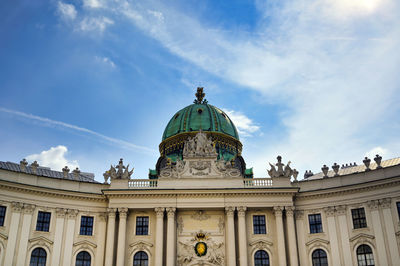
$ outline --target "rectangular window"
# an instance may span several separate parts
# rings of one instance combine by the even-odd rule
[[[253,218],[253,230],[254,234],[266,234],[266,230],[265,215],[254,215]]]
[[[36,231],[42,231],[49,232],[49,230],[51,214],[50,212],[43,212],[39,211],[38,214],[36,229]]]
[[[400,202],[396,202],[397,208],[399,218],[400,220]]]
[[[80,231],[80,235],[87,235],[91,236],[93,232],[93,222],[94,218],[89,216],[82,216],[81,219]]]
[[[323,233],[322,226],[321,214],[311,214],[309,215],[308,216],[309,220],[310,232],[311,234],[316,233]]]
[[[363,228],[367,227],[366,218],[364,208],[356,208],[358,209],[353,209],[351,210],[352,214],[353,224],[354,229]]]
[[[136,219],[136,235],[148,235],[148,234],[149,216],[137,216]]]
[[[0,206],[0,226],[4,226],[5,217],[6,211],[6,207],[4,206]]]

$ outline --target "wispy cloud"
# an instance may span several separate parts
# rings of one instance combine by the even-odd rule
[[[116,65],[110,58],[106,57],[102,57],[96,56],[95,59],[96,61],[106,65],[112,68],[116,68]]]
[[[238,131],[241,136],[247,136],[247,137],[251,136],[251,133],[253,133],[259,130],[261,128],[255,124],[252,119],[251,119],[244,114],[240,112],[237,111],[224,109],[224,112],[226,112],[235,125]]]
[[[109,26],[114,24],[114,21],[107,17],[103,16],[101,17],[87,17],[82,20],[79,25],[79,30],[84,31],[93,31],[101,33],[103,33],[105,29]]]
[[[149,153],[157,152],[155,150],[150,148],[138,145],[122,140],[106,136],[102,134],[89,129],[70,124],[59,121],[51,120],[51,119],[38,116],[32,114],[28,114],[23,112],[12,110],[0,107],[0,111],[6,113],[17,116],[26,118],[30,120],[37,121],[44,123],[44,125],[53,126],[57,126],[63,128],[71,129],[80,132],[88,134],[96,137],[111,144],[119,145],[122,148],[132,150]]]
[[[55,147],[51,147],[49,150],[45,150],[38,154],[32,154],[27,156],[26,159],[29,161],[38,161],[39,165],[47,167],[49,167],[60,172],[63,167],[67,166],[71,169],[74,169],[79,166],[78,162],[75,160],[69,160],[65,158],[66,155],[68,151],[67,147],[62,145],[59,145]]]
[[[59,1],[57,5],[57,10],[62,18],[63,19],[69,21],[69,20],[73,20],[76,18],[77,14],[77,12],[74,5],[70,4],[64,3],[61,1]]]
[[[84,7],[93,8],[99,8],[103,7],[104,3],[103,2],[105,1],[99,0],[83,0],[83,3]]]

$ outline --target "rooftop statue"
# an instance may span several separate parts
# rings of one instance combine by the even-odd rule
[[[110,178],[111,182],[114,179],[130,179],[130,178],[133,173],[134,169],[133,167],[131,171],[129,171],[129,164],[126,166],[123,165],[123,159],[121,158],[119,162],[116,166],[110,166],[110,169],[103,174],[104,179],[104,183],[107,183],[109,178]]]
[[[278,156],[277,159],[278,162],[274,165],[270,163],[269,164],[271,168],[272,169],[268,170],[267,171],[270,177],[274,178],[275,177],[284,177],[291,178],[292,175],[296,181],[297,179],[298,171],[295,169],[291,169],[290,164],[292,163],[289,161],[286,166],[281,162],[282,158],[281,156]],[[277,166],[277,170],[276,168]]]

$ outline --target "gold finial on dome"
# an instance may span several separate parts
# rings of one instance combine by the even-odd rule
[[[198,98],[193,102],[197,104],[207,103],[207,101],[205,100],[203,101],[205,94],[203,91],[203,87],[197,87],[197,91],[195,95]]]

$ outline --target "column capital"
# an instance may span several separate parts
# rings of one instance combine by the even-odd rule
[[[346,214],[347,206],[345,205],[338,205],[340,206],[336,206],[335,209],[338,215],[344,215]]]
[[[379,206],[379,201],[377,200],[372,200],[367,202],[368,207],[372,210],[378,210]]]
[[[107,219],[107,214],[108,213],[102,212],[98,214],[99,220],[105,222]]]
[[[36,207],[35,205],[31,204],[23,204],[23,210],[24,214],[32,214],[34,210]]]
[[[167,207],[166,210],[168,218],[174,218],[176,210],[176,208],[174,207]]]
[[[390,208],[391,206],[391,198],[386,198],[379,200],[379,201],[381,208],[386,209],[386,208]]]
[[[302,210],[295,210],[295,215],[296,219],[303,219],[304,217],[304,211]]]
[[[66,216],[67,210],[68,209],[62,208],[56,208],[55,213],[56,211],[56,217],[59,218],[64,218]]]
[[[235,207],[231,206],[227,206],[226,208],[225,206],[225,212],[228,217],[233,217],[234,215]]]
[[[237,206],[238,216],[243,217],[244,217],[246,212],[247,208],[246,206],[239,206],[238,208]]]
[[[156,207],[155,210],[157,218],[162,218],[164,217],[164,213],[165,209],[164,207]]]
[[[118,208],[119,216],[120,218],[124,218],[126,219],[128,212],[128,208],[122,207],[124,208]]]
[[[116,216],[116,212],[118,210],[115,208],[107,208],[108,217],[112,218]]]
[[[324,207],[323,209],[327,217],[330,217],[335,215],[335,208],[331,206],[327,207]]]
[[[12,211],[15,212],[21,212],[22,208],[23,208],[23,204],[19,202],[12,202],[11,205]]]
[[[295,208],[294,206],[286,206],[285,208],[286,212],[286,216],[289,217],[293,217]]]
[[[67,212],[67,217],[70,219],[75,219],[79,212],[78,210],[74,209],[68,209]]]
[[[273,208],[275,216],[280,217],[282,217],[282,212],[284,209],[284,207],[280,206],[274,206]]]

